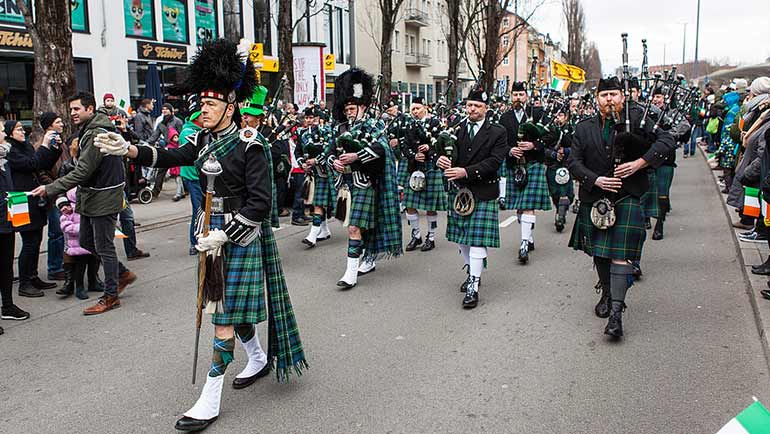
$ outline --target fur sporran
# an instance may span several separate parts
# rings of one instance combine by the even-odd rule
[[[528,175],[525,165],[517,165],[514,170],[513,183],[518,189],[523,190],[526,186],[528,182]]]
[[[302,195],[303,201],[305,205],[309,205],[313,204],[314,199],[315,187],[314,177],[310,175],[306,175],[303,184]]]
[[[349,188],[345,183],[339,188],[335,210],[335,218],[339,221],[343,223],[343,226],[348,226],[350,219],[350,211],[352,198],[351,193]]]

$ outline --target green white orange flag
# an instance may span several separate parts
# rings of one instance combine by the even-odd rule
[[[744,207],[742,213],[747,216],[754,217],[759,217],[760,213],[760,195],[759,189],[750,187],[744,187],[745,192],[744,197]]]
[[[730,421],[721,429],[716,434],[770,434],[770,412],[758,401],[756,401]]]
[[[18,227],[26,225],[30,223],[29,207],[28,202],[27,193],[23,192],[7,192],[7,220],[11,223],[13,227]]]
[[[552,80],[551,85],[551,89],[561,92],[565,92],[570,83],[571,82],[567,80],[554,77]]]

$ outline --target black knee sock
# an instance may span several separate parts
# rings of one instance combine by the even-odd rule
[[[626,264],[616,264],[612,263],[610,267],[610,285],[612,301],[624,302],[629,285],[628,275],[633,274],[633,266]]]
[[[363,240],[349,239],[348,248],[348,258],[359,258],[363,251]]]
[[[248,342],[254,337],[255,333],[255,329],[253,324],[239,324],[234,327],[236,333],[241,341],[242,342]]]
[[[611,260],[607,258],[594,257],[594,262],[601,286],[608,286],[610,283],[610,270]]]

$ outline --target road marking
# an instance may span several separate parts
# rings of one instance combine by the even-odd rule
[[[505,228],[511,225],[512,223],[517,221],[517,215],[512,215],[499,224],[500,229],[501,228]]]

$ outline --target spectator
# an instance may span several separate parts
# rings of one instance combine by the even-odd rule
[[[139,226],[135,222],[133,210],[127,197],[126,192],[129,187],[129,181],[136,183],[140,173],[142,173],[141,168],[138,167],[129,173],[134,177],[132,180],[126,179],[126,185],[124,189],[125,206],[119,214],[119,218],[121,230],[126,237],[123,240],[124,249],[128,260],[129,261],[150,257],[150,253],[143,251],[137,247],[137,242],[135,226]],[[118,133],[120,133],[126,141],[136,144],[139,142],[139,137],[131,129],[127,127],[127,121],[124,119],[118,119],[115,124]],[[125,160],[124,167],[132,163]]]
[[[75,293],[77,299],[84,300],[89,298],[84,283],[86,268],[88,269],[88,291],[99,289],[98,274],[99,263],[97,258],[87,250],[82,248],[79,243],[80,215],[74,211],[76,196],[76,188],[68,190],[66,195],[58,198],[55,205],[60,209],[61,215],[60,223],[62,232],[65,234],[66,246],[65,268],[67,276],[65,284],[56,294],[67,297]]]
[[[150,99],[144,99],[140,101],[140,106],[135,115],[133,121],[133,129],[135,133],[141,141],[148,141],[153,134],[153,122],[151,114],[154,107],[154,102]]]
[[[9,166],[11,171],[15,191],[30,191],[40,186],[39,173],[43,170],[50,170],[56,163],[61,152],[61,139],[54,131],[48,131],[44,136],[42,144],[37,150],[26,140],[26,135],[22,124],[17,121],[5,121],[4,128],[7,140],[11,145],[11,149],[7,156]],[[22,239],[22,247],[19,259],[19,295],[27,297],[40,297],[44,295],[42,290],[57,287],[55,283],[42,281],[38,276],[38,265],[43,227],[47,224],[48,202],[45,198],[38,198],[30,197],[29,202],[30,223],[26,225],[16,228]]]
[[[120,306],[119,294],[131,283],[136,280],[136,275],[124,267],[117,257],[114,244],[114,237],[117,215],[124,207],[124,196],[123,187],[125,176],[122,159],[115,156],[105,156],[92,144],[96,135],[106,131],[114,132],[115,128],[105,114],[96,113],[93,95],[86,93],[79,93],[69,99],[71,117],[74,124],[80,127],[78,135],[79,141],[79,152],[76,157],[78,161],[73,171],[50,184],[36,188],[32,193],[34,196],[51,197],[77,186],[77,210],[81,215],[79,239],[80,246],[94,253],[104,266],[105,286],[104,294],[96,304],[83,310],[85,315],[94,315],[103,313]]]
[[[15,191],[10,167],[6,158],[11,146],[6,140],[5,130],[0,130],[0,296],[2,300],[2,307],[0,311],[0,318],[4,320],[24,320],[29,318],[29,314],[16,306],[13,302],[12,284],[13,280],[13,266],[15,250],[15,234],[11,225],[7,218],[6,192]],[[0,326],[0,334],[3,334],[3,330]]]
[[[50,206],[48,213],[48,231],[47,250],[48,280],[64,280],[63,258],[64,250],[64,238],[60,229],[59,220],[60,216],[59,211],[56,206]],[[64,124],[60,116],[52,112],[45,112],[40,117],[40,123],[43,130],[47,133],[51,131],[55,132],[57,138],[61,141],[61,135],[64,128]],[[52,173],[44,182],[49,182],[56,178]],[[62,156],[70,155],[62,149]]]
[[[181,120],[174,115],[173,108],[170,103],[165,103],[161,111],[162,115],[158,119],[153,133],[147,141],[149,144],[162,147],[165,147],[169,139],[169,128],[173,128],[177,131],[181,131],[183,124]],[[156,198],[160,194],[167,171],[167,168],[158,170],[154,181],[153,194]]]
[[[169,168],[168,171],[169,175],[175,180],[176,186],[176,192],[172,200],[176,202],[185,197],[185,191],[181,176],[180,175],[180,167]],[[169,137],[168,143],[166,147],[169,149],[175,149],[179,148],[179,134],[174,127],[169,127],[168,133]]]
[[[105,93],[103,97],[103,104],[98,110],[99,112],[104,114],[108,116],[111,121],[115,122],[119,118],[126,119],[128,116],[126,112],[119,107],[115,106],[115,99],[112,93]]]
[[[197,241],[195,234],[195,223],[198,211],[201,208],[203,197],[197,170],[194,166],[184,166],[180,168],[180,177],[182,178],[185,189],[189,194],[192,210],[192,214],[189,233],[190,246],[188,251],[190,256],[194,256],[199,253],[195,248]],[[200,113],[198,109],[197,100],[190,102],[190,110],[192,113],[185,123],[181,132],[179,142],[180,146],[185,146],[188,142],[188,138],[202,129],[199,118]]]

